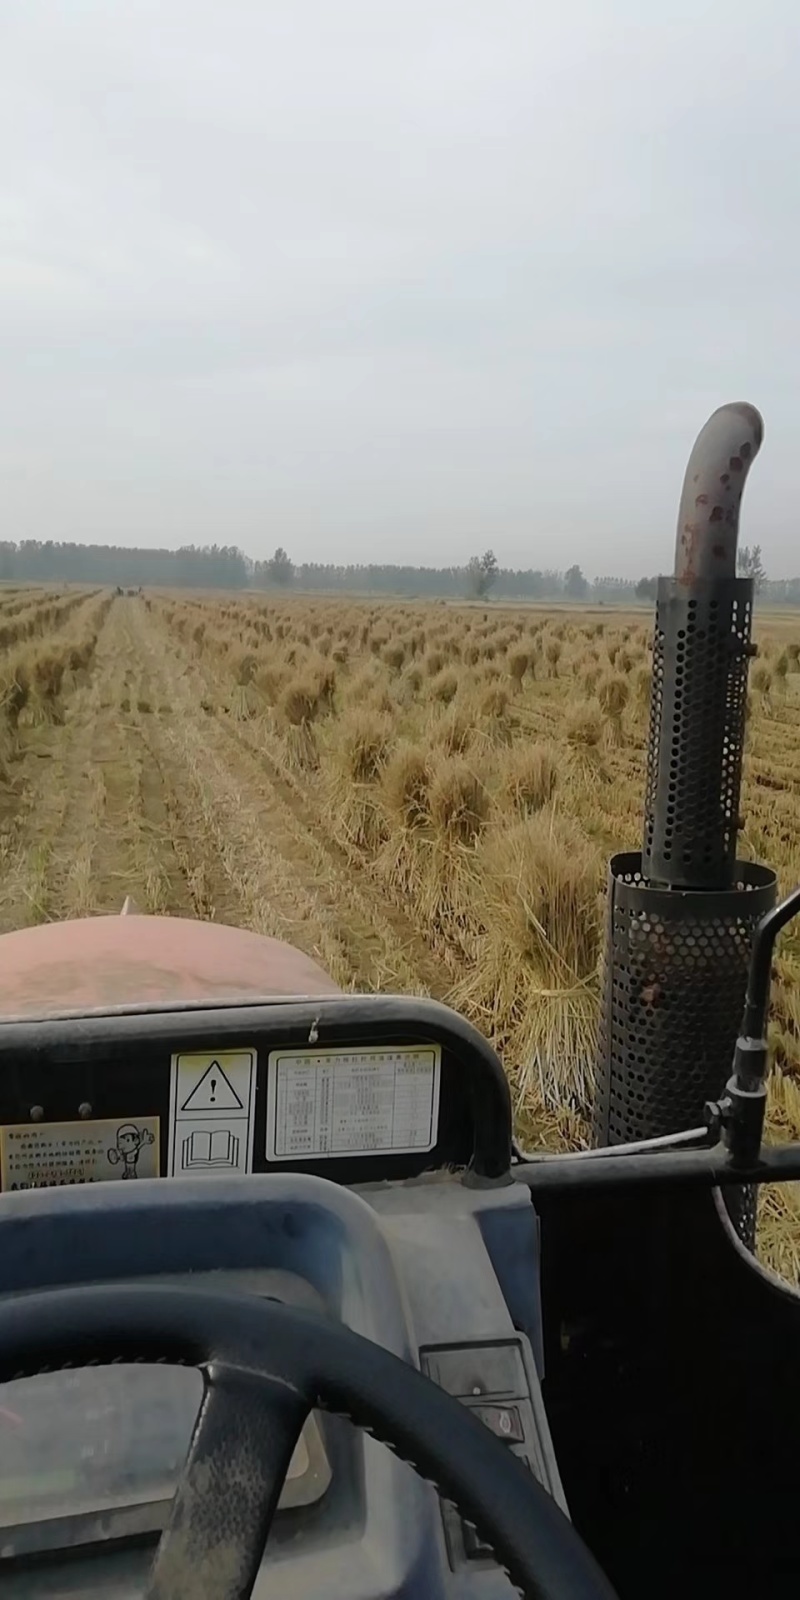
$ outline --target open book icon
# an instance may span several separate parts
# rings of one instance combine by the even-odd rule
[[[239,1160],[239,1139],[228,1129],[210,1130],[194,1129],[182,1142],[182,1170],[191,1170],[199,1167],[237,1169]]]

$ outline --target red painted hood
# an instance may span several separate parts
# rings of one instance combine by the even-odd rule
[[[0,936],[0,1018],[40,1016],[67,1011],[85,1012],[137,1005],[276,997],[331,995],[341,992],[316,962],[287,944],[225,925],[134,914],[46,924]]]

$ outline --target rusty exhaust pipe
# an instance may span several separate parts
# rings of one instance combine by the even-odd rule
[[[682,588],[691,588],[696,582],[720,578],[735,578],[740,506],[748,472],[762,444],[764,432],[763,420],[757,409],[744,401],[721,406],[714,412],[698,435],[687,466],[679,508],[674,569],[675,582]]]
[[[754,588],[752,579],[735,576],[740,509],[746,477],[763,439],[763,421],[755,407],[736,402],[717,409],[700,432],[690,456],[680,501],[674,575],[659,578],[653,645],[653,674],[641,853],[616,854],[609,864],[605,983],[593,1118],[593,1144],[604,1145],[662,1137],[699,1124],[705,1102],[718,1097],[727,1081],[744,1000],[754,928],[775,901],[776,875],[766,867],[736,859]],[[751,1242],[754,1217],[752,1193],[742,1191],[735,1221],[742,1237]]]
[[[754,652],[751,636],[754,589],[752,579],[735,576],[741,502],[747,474],[763,440],[763,421],[756,408],[741,401],[718,408],[700,432],[689,459],[680,502],[673,578],[659,578],[653,649],[653,686],[651,699],[643,841],[643,869],[649,883],[676,889],[726,890],[732,886],[735,871],[749,659]]]

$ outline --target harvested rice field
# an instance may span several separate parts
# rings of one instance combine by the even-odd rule
[[[611,852],[639,848],[650,677],[650,616],[624,613],[224,595],[0,588],[0,933],[45,920],[117,911],[129,892],[140,910],[234,923],[290,941],[314,956],[344,988],[424,993],[453,1004],[491,1038],[508,1066],[522,1141],[555,1150],[586,1142],[598,1011],[605,868]],[[783,891],[800,882],[800,619],[769,613],[758,621],[759,656],[751,669],[742,853],[776,867]],[[800,1137],[800,934],[789,930],[780,947],[773,1000],[770,1128],[775,1137]],[[795,1282],[800,1264],[800,1201],[789,1185],[761,1195],[760,1250],[764,1259]]]

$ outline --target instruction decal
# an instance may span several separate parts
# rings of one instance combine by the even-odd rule
[[[270,1052],[268,1065],[266,1155],[268,1162],[390,1153],[428,1152],[437,1144],[441,1063],[441,1047],[432,1045]]]
[[[172,1057],[170,1095],[168,1174],[173,1177],[207,1177],[245,1174],[252,1171],[252,1164],[257,1054],[254,1049],[214,1053],[204,1052],[178,1053]]]
[[[0,1181],[3,1192],[117,1180],[133,1180],[160,1177],[159,1117],[150,1116],[130,1120],[112,1119],[14,1125],[0,1129]]]

